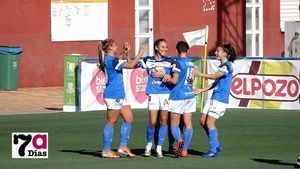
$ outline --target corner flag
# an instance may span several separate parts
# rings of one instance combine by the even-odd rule
[[[203,63],[203,67],[202,72],[205,73],[206,73],[207,62],[207,58],[208,34],[209,28],[207,24],[205,28],[189,32],[187,32],[183,33],[184,38],[190,47],[191,47],[195,45],[204,46],[204,52]],[[200,112],[202,112],[204,103],[204,95],[202,92],[200,99],[200,109],[199,107]],[[201,87],[204,88],[205,84],[205,80],[202,76],[201,85]],[[200,68],[200,64],[198,68],[199,70]],[[200,61],[199,63],[201,63]]]
[[[190,47],[194,46],[195,45],[205,46],[205,45],[207,42],[207,35],[206,37],[208,27],[205,28],[189,32],[187,32],[183,33],[184,39],[186,40]]]

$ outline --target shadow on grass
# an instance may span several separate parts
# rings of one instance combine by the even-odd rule
[[[101,152],[102,152],[101,150],[97,151],[87,150],[84,149],[80,150],[59,150],[59,151],[67,153],[73,153],[77,154],[86,155],[98,157],[101,157]],[[137,156],[144,156],[144,149],[131,149],[131,152]],[[117,152],[117,149],[113,149],[112,151]]]
[[[98,157],[101,157],[101,151],[94,151],[82,149],[83,150],[59,150],[59,151],[68,153],[72,153],[86,155]]]
[[[204,152],[198,151],[191,149],[190,150],[189,148],[188,153],[192,155],[197,155],[201,156],[205,153]]]
[[[295,168],[300,168],[300,166],[297,165],[295,161],[295,163],[289,163],[280,161],[282,160],[270,159],[263,159],[251,158],[251,160],[262,163],[265,163],[274,165],[287,166],[291,166]]]
[[[63,111],[63,108],[58,108],[50,107],[46,107],[45,109],[53,111]]]
[[[59,151],[67,153],[72,153],[91,156],[97,157],[101,157],[101,151],[96,151],[81,149],[83,150],[59,150]],[[131,149],[132,153],[133,153],[137,156],[140,156],[145,157],[144,153],[144,149]],[[163,153],[165,157],[176,158],[173,152],[163,151]],[[188,151],[190,155],[200,155],[200,156],[204,153],[191,149]],[[151,156],[156,156],[155,151],[152,150],[152,152]],[[115,149],[112,150],[115,152],[117,152],[117,150]]]
[[[131,151],[135,154],[139,156],[145,156],[144,153],[145,149],[131,149]],[[175,157],[174,152],[172,151],[164,151],[163,149],[163,153],[164,157],[177,158],[179,157]],[[189,149],[188,152],[189,155],[198,155],[200,156],[204,153],[202,152],[191,149]],[[151,155],[152,156],[156,157],[155,149],[154,151],[152,148]]]

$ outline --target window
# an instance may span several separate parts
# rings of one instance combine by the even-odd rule
[[[135,49],[136,55],[139,49],[139,48],[142,44],[146,46],[146,50],[144,54],[144,56],[153,55],[153,0],[135,0]]]
[[[246,56],[262,57],[263,55],[263,0],[246,0]]]
[[[287,22],[300,21],[300,0],[280,0],[280,27],[282,32],[286,31],[285,30],[285,22]]]

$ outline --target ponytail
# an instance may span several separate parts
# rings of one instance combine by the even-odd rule
[[[104,67],[104,52],[102,48],[103,47],[102,42],[101,40],[98,45],[98,53],[99,57],[98,68],[103,72],[105,72]]]
[[[104,62],[104,58],[105,52],[106,54],[109,47],[110,46],[114,43],[114,40],[112,39],[104,39],[106,40],[101,40],[98,45],[98,52],[99,58],[98,67],[101,71],[105,73]]]

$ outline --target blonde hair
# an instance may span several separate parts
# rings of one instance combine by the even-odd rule
[[[105,72],[104,65],[104,56],[106,52],[107,54],[108,47],[112,45],[114,42],[114,40],[112,39],[104,39],[106,40],[101,40],[98,44],[98,52],[99,58],[98,67],[101,71]]]

